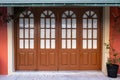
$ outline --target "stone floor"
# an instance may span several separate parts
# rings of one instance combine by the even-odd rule
[[[119,76],[116,78],[109,78],[106,76],[100,71],[40,71],[36,72],[32,71],[25,71],[27,72],[23,71],[25,72],[19,71],[21,72],[16,71],[18,72],[14,72],[12,75],[4,76],[0,75],[0,80],[120,80],[120,76]]]

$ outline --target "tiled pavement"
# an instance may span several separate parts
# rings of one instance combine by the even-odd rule
[[[23,71],[25,72],[19,71],[21,72],[14,72],[12,75],[4,76],[1,75],[0,78],[0,80],[120,80],[120,76],[117,77],[119,78],[109,78],[106,76],[100,71],[41,71],[37,72],[31,71],[32,72],[26,71],[27,72]]]

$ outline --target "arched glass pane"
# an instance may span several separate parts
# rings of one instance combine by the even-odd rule
[[[93,14],[93,18],[97,18],[97,17],[96,13],[94,16]]]
[[[33,14],[30,14],[30,17],[34,17]]]
[[[45,15],[43,14],[41,14],[41,17],[45,17]]]
[[[49,11],[44,11],[44,14],[47,15],[47,12]]]
[[[22,15],[21,13],[19,17],[24,17],[23,13]]]
[[[19,27],[22,28],[23,28],[24,24],[23,23],[23,18],[20,18],[19,21]]]
[[[85,14],[84,13],[83,18],[87,18],[87,15]]]
[[[52,13],[52,11],[48,11],[48,15],[51,15]]]
[[[65,13],[64,15],[63,13],[62,17],[66,17]]]
[[[93,10],[92,12],[91,10],[91,17],[94,13]]]
[[[52,13],[51,17],[55,17],[54,13],[53,15]]]
[[[67,15],[69,15],[67,10],[65,13]]]

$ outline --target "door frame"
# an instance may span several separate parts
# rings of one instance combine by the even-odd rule
[[[15,56],[14,46],[15,48],[14,43],[14,22],[12,21],[8,23],[7,24],[8,28],[7,32],[8,30],[8,74],[13,74],[11,73],[15,72],[15,67],[14,64],[15,66],[15,62],[14,58],[15,60],[14,54]],[[110,24],[109,20],[110,16],[109,17],[110,13],[110,12],[109,8],[111,7],[104,7],[103,10],[103,18],[104,16],[103,23],[103,34],[102,32],[103,36],[103,39],[102,37],[103,42],[101,43],[103,44],[109,40],[109,35],[108,31],[109,33]],[[106,67],[105,62],[107,59],[108,56],[110,56],[105,54],[106,50],[104,48],[102,44],[102,57],[101,62],[102,62],[102,66],[101,69],[102,67],[102,72],[105,73],[107,72],[105,72],[106,70],[105,65]],[[14,10],[12,7],[8,7],[7,10],[8,10],[8,14],[13,14]]]

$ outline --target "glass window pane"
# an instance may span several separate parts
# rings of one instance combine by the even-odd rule
[[[96,13],[94,16],[93,14],[93,18],[97,18],[97,17]]]
[[[85,14],[84,13],[83,18],[87,18],[87,15]]]
[[[62,19],[62,28],[66,28],[66,19]]]
[[[30,29],[30,38],[34,38],[34,29]]]
[[[70,49],[71,47],[71,40],[67,40],[67,49]]]
[[[55,38],[55,29],[51,29],[51,38]]]
[[[72,19],[72,28],[76,28],[76,19]]]
[[[50,40],[46,40],[46,48],[48,48],[49,50],[50,46]]]
[[[69,14],[72,15],[73,13],[73,11],[70,11]]]
[[[28,11],[27,14],[28,15],[32,12],[30,11]]]
[[[87,40],[83,40],[83,44],[81,45],[83,45],[83,49],[86,49],[87,47]]]
[[[50,38],[50,29],[46,29],[46,38]]]
[[[67,15],[63,14],[62,17],[65,18],[66,16]]]
[[[24,48],[23,43],[24,45],[23,40],[19,40],[19,48],[22,49]]]
[[[97,28],[97,19],[93,19],[93,28]]]
[[[97,30],[93,30],[93,38],[97,38]]]
[[[46,18],[46,28],[50,28],[50,19],[48,18]]]
[[[47,15],[48,11],[46,11],[48,10],[44,11],[44,14]]]
[[[88,19],[88,28],[92,28],[92,19]]]
[[[72,29],[72,38],[76,38],[76,29]]]
[[[44,19],[41,18],[41,28],[44,28],[45,27],[44,23],[45,25]]]
[[[23,29],[19,29],[19,38],[23,38],[23,33],[24,35]]]
[[[85,29],[83,29],[83,38],[87,38],[87,30]]]
[[[92,38],[92,30],[88,30],[88,38]]]
[[[30,17],[34,17],[33,14],[30,14]]]
[[[51,19],[51,27],[54,28],[55,28],[55,19]]]
[[[75,18],[77,16],[74,14],[73,13],[72,18]]]
[[[65,14],[68,15],[68,11],[66,11]]]
[[[91,49],[92,47],[92,40],[88,40],[88,49]]]
[[[34,28],[34,19],[30,19],[30,28]]]
[[[48,14],[51,15],[52,11],[48,11]]]
[[[67,38],[71,38],[71,29],[67,29]]]
[[[52,13],[51,17],[55,17],[54,13],[53,15]]]
[[[83,28],[87,28],[87,19],[83,19]]]
[[[28,26],[29,22],[28,23],[28,18],[25,18],[25,28],[26,28],[30,27]]]
[[[19,20],[19,27],[22,28],[23,28],[23,19],[21,17]]]
[[[25,47],[26,49],[29,48],[29,41],[27,40],[25,40]]]
[[[25,29],[25,38],[28,38],[29,36],[29,30],[27,29]]]
[[[44,44],[45,44],[44,40],[41,40],[40,42],[40,46],[42,49],[46,47],[45,46]]]
[[[62,29],[62,38],[66,38],[66,29]]]
[[[67,19],[67,28],[71,28],[71,19]]]
[[[72,40],[72,49],[75,49],[76,47],[76,40]]]
[[[90,11],[88,11],[85,13],[89,16],[90,15]]]
[[[93,49],[97,49],[97,40],[93,40]]]
[[[39,34],[41,34],[40,38],[45,38],[45,29],[41,29],[41,33]]]
[[[55,49],[55,40],[51,40],[51,48],[54,49]]]
[[[41,14],[42,19],[44,17],[46,16],[43,14]]]
[[[62,47],[63,49],[66,48],[66,40],[62,40]]]
[[[24,15],[22,14],[20,14],[20,17],[24,17]]]
[[[95,13],[93,11],[89,11],[91,12],[91,16]]]
[[[30,49],[33,49],[34,47],[34,40],[31,39],[30,42]]]

